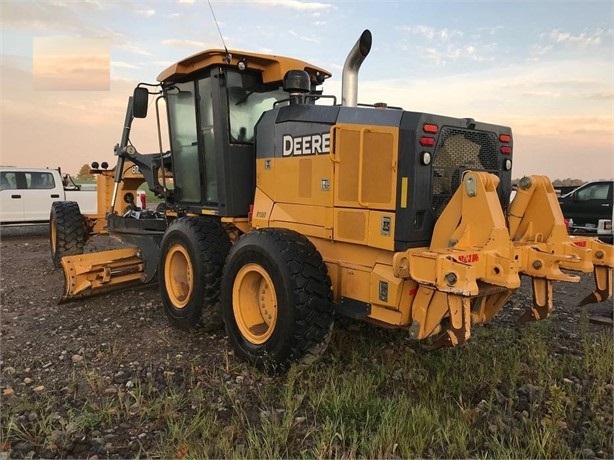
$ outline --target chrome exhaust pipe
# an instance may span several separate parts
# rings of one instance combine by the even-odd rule
[[[358,79],[358,73],[362,63],[370,51],[372,43],[372,37],[371,33],[367,28],[362,34],[349,53],[344,64],[342,75],[342,106],[357,107]]]

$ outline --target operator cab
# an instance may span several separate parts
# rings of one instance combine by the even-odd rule
[[[313,92],[330,74],[324,70],[295,59],[210,49],[171,66],[158,76],[167,108],[174,185],[172,192],[168,197],[169,206],[181,212],[238,217],[247,216],[252,203],[255,186],[255,127],[263,112],[271,109],[278,103],[287,103],[289,95],[283,88],[284,75],[291,70],[307,71]]]

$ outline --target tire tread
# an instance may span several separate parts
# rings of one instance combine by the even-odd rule
[[[61,267],[61,258],[65,256],[82,254],[87,238],[87,234],[83,216],[80,211],[78,203],[73,201],[57,201],[52,203],[50,225],[56,225],[56,248],[51,247],[53,266]]]
[[[250,232],[242,237],[256,241],[260,240],[261,247],[270,247],[277,251],[292,280],[293,295],[296,304],[292,337],[287,344],[289,352],[277,357],[273,356],[261,357],[246,356],[251,362],[268,371],[285,371],[291,364],[306,365],[313,363],[325,352],[332,333],[334,314],[331,283],[325,263],[313,243],[304,236],[296,232],[284,229],[261,229]],[[230,261],[234,249],[229,256]]]
[[[165,300],[165,310],[171,323],[183,329],[198,328],[206,330],[212,330],[220,328],[223,323],[219,299],[220,291],[221,276],[226,257],[230,249],[230,241],[228,235],[219,221],[211,218],[199,218],[183,217],[176,220],[168,230],[167,234],[179,230],[183,232],[198,249],[200,253],[199,258],[203,265],[200,279],[196,281],[202,289],[200,311],[194,311],[186,318],[177,318],[170,312]],[[161,257],[159,273],[163,273],[164,261]],[[164,291],[164,279],[160,278],[160,289]]]

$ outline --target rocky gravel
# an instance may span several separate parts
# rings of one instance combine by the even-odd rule
[[[76,383],[75,374],[84,371],[84,375],[92,375],[92,381],[86,381],[88,395],[128,394],[138,381],[147,381],[163,390],[171,383],[181,386],[183,371],[197,362],[204,368],[228,369],[229,362],[241,369],[242,365],[234,356],[223,333],[188,333],[170,327],[160,307],[158,287],[154,284],[58,305],[63,288],[63,275],[51,262],[46,226],[29,227],[1,229],[0,276],[0,384],[3,406],[23,394],[36,395],[31,399],[43,405],[49,401],[48,395],[61,395],[72,409],[86,403],[84,389]],[[80,427],[60,423],[67,416],[66,407],[48,407],[41,411],[31,406],[18,415],[25,424],[47,416],[49,425],[64,428],[50,430],[50,444],[43,446],[25,440],[12,444],[0,439],[0,459],[29,457],[52,458],[120,458],[133,456],[140,445],[147,445],[163,427],[150,423],[135,424],[132,420],[103,430],[91,429],[85,438]],[[592,287],[592,276],[584,275],[579,285],[561,284],[556,286],[557,312],[551,319],[559,330],[557,348],[559,352],[577,350],[579,309],[575,305]],[[539,388],[526,385],[518,389],[514,410],[516,421],[508,420],[505,424],[519,423],[533,404],[542,397]],[[515,295],[506,313],[488,326],[495,327],[514,322],[526,306],[530,291],[524,283],[520,293]],[[587,306],[591,314],[612,318],[612,303]],[[226,376],[230,385],[241,385],[254,374],[235,374]],[[585,458],[603,457],[609,453],[585,450]],[[589,323],[596,331],[611,330],[611,326]],[[503,429],[500,423],[492,421],[492,432]],[[612,405],[603,410],[611,420]],[[580,381],[568,380],[567,385],[583,385]]]

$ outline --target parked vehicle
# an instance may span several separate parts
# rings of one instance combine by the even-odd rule
[[[559,198],[559,203],[564,216],[569,222],[569,231],[573,234],[599,234],[600,238],[611,239],[612,235],[612,222],[614,210],[614,181],[593,181],[585,184]]]
[[[579,187],[579,185],[560,186],[552,185],[555,190],[557,197],[561,197],[573,191]]]
[[[80,210],[87,214],[97,214],[97,198],[95,185],[83,186],[75,184],[67,174],[63,178],[59,169],[7,167],[0,167],[0,224],[31,224],[48,222],[50,218],[49,209],[54,201],[72,201],[78,203]]]

